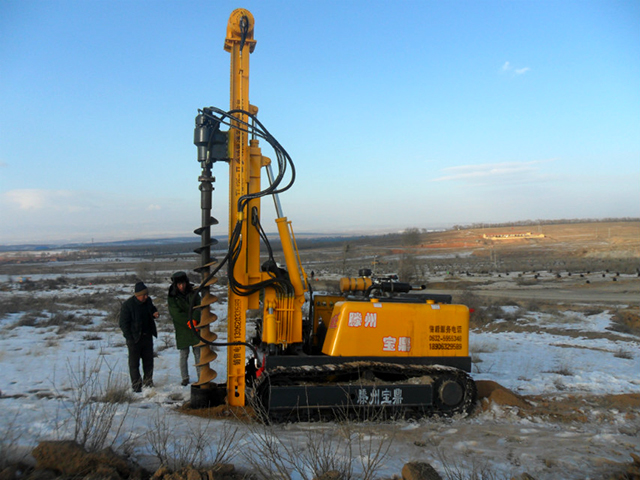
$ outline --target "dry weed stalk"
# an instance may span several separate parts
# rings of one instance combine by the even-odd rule
[[[231,462],[236,455],[236,447],[238,432],[238,427],[234,426],[227,422],[218,422],[214,424],[210,419],[199,419],[194,426],[190,425],[183,436],[176,436],[175,425],[168,421],[164,409],[158,408],[154,414],[152,428],[145,435],[152,453],[157,457],[161,464],[175,471],[190,465],[196,468],[201,468]]]
[[[375,421],[381,421],[383,415],[379,408],[372,409],[367,418],[375,420],[357,423],[353,420],[348,408],[335,410],[334,415],[337,421],[337,432],[328,430],[322,426],[318,428],[309,427],[304,433],[304,441],[298,441],[294,438],[286,439],[283,427],[257,423],[249,425],[252,441],[247,443],[243,451],[243,457],[258,477],[264,479],[283,479],[288,480],[295,477],[310,480],[329,472],[336,472],[342,480],[371,480],[376,478],[389,454],[394,438],[376,433]],[[258,411],[264,407],[253,403],[254,410]],[[259,418],[267,418],[267,414],[263,411]],[[322,418],[321,412],[317,413]]]
[[[28,456],[28,451],[21,452],[19,446],[19,442],[25,432],[26,428],[22,423],[23,419],[18,415],[11,418],[0,431],[0,471],[12,464],[23,461]]]
[[[73,440],[88,451],[94,451],[113,446],[121,431],[129,410],[129,405],[132,399],[130,395],[123,394],[128,388],[121,376],[116,376],[113,367],[108,365],[104,357],[98,355],[93,364],[88,364],[86,358],[78,361],[76,366],[67,361],[67,371],[70,384],[68,386],[71,393],[67,402],[63,403],[64,408],[69,415],[73,425]],[[106,378],[103,382],[100,377],[101,370],[106,366],[108,370]],[[123,403],[125,407],[120,417],[116,422],[116,416]],[[55,385],[54,389],[59,397],[66,397]],[[109,443],[109,435],[113,437]]]
[[[508,480],[514,476],[498,473],[495,469],[491,468],[486,460],[479,459],[475,456],[469,456],[467,451],[461,456],[457,456],[454,460],[446,454],[443,449],[439,447],[435,449],[436,457],[442,465],[445,480]],[[464,463],[460,458],[470,458],[469,464]]]

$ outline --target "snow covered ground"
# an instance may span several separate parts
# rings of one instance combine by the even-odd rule
[[[189,399],[190,387],[182,387],[171,325],[161,321],[153,387],[133,396],[133,402],[118,404],[113,423],[124,422],[114,441],[136,461],[152,470],[159,462],[149,445],[149,434],[168,427],[172,437],[171,446],[177,453],[182,442],[199,430],[207,429],[211,449],[204,449],[202,461],[214,456],[221,437],[237,429],[231,461],[240,469],[255,467],[246,452],[262,452],[271,439],[283,446],[283,455],[301,458],[307,442],[327,442],[343,460],[349,447],[355,474],[360,474],[380,459],[376,478],[392,478],[408,461],[428,461],[446,478],[510,478],[525,471],[537,479],[573,479],[598,478],[630,460],[629,452],[640,452],[640,413],[607,406],[597,399],[604,394],[640,394],[640,339],[634,335],[610,331],[613,310],[604,309],[593,315],[571,310],[558,313],[523,312],[504,307],[505,318],[516,316],[515,328],[498,328],[509,320],[496,319],[493,330],[472,331],[471,340],[475,380],[492,380],[538,404],[544,401],[576,403],[576,414],[562,421],[540,409],[524,412],[516,406],[483,403],[471,417],[354,425],[326,424],[295,424],[266,427],[245,424],[233,419],[210,421],[180,413],[176,408]],[[52,290],[18,291],[15,285],[0,292],[0,301],[26,305],[36,299],[47,299],[63,310],[25,313],[18,308],[0,316],[0,445],[12,451],[28,452],[42,440],[73,437],[74,417],[69,410],[79,403],[79,383],[96,379],[92,387],[99,394],[106,384],[128,390],[126,347],[111,309],[78,302],[77,298],[108,297],[121,302],[130,295],[127,287],[114,284],[88,285],[81,280],[78,285],[67,285]],[[167,284],[148,284],[157,306],[162,307]],[[215,309],[221,320],[216,332],[224,338],[225,303],[218,303]],[[221,350],[214,368],[222,380],[225,375],[225,351]],[[312,478],[303,465],[297,470],[290,463],[290,478]],[[373,454],[380,446],[386,454],[383,459]]]

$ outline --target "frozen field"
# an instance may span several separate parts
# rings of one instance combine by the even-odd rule
[[[354,478],[361,478],[372,468],[376,478],[393,478],[408,461],[429,461],[444,478],[510,478],[525,471],[537,479],[572,479],[599,478],[619,470],[640,450],[640,339],[614,322],[616,314],[627,305],[579,305],[531,310],[515,304],[492,306],[492,317],[470,334],[474,377],[477,381],[492,380],[522,397],[527,406],[496,396],[479,401],[474,414],[467,418],[402,421],[379,424],[293,424],[268,427],[245,424],[235,419],[207,420],[180,413],[177,408],[189,399],[189,387],[181,387],[177,354],[166,308],[165,294],[168,282],[146,282],[162,314],[156,346],[155,387],[129,397],[129,401],[114,405],[112,429],[106,440],[148,469],[154,469],[160,460],[152,445],[153,433],[166,428],[172,433],[169,448],[179,458],[182,446],[198,431],[206,431],[206,447],[197,458],[203,464],[215,457],[219,444],[232,437],[233,446],[225,459],[240,469],[256,469],[255,458],[270,441],[279,444],[290,478],[313,478],[306,465],[299,465],[309,442],[333,442],[337,457],[346,456],[338,447],[348,445]],[[16,454],[26,453],[44,439],[74,438],[74,409],[81,403],[80,388],[91,389],[95,400],[105,400],[105,390],[129,392],[125,342],[116,324],[119,304],[130,295],[129,277],[121,276],[100,276],[100,283],[91,282],[86,275],[68,276],[65,281],[44,283],[48,278],[34,278],[31,288],[4,280],[0,298],[3,307],[0,319],[0,431],[3,448]],[[223,300],[215,307],[220,320],[214,330],[224,339],[226,310]],[[221,380],[225,375],[225,351],[221,350],[215,368]],[[96,404],[99,411],[111,403]]]

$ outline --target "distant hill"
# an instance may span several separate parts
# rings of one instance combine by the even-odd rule
[[[189,250],[194,246],[199,246],[200,240],[196,235],[187,237],[157,238],[148,238],[102,242],[72,243],[48,243],[9,245],[0,245],[0,252],[12,252],[97,249],[104,250],[149,250],[159,247],[172,247],[171,251]],[[640,223],[640,218],[608,218],[606,219],[572,219],[550,220],[528,220],[500,223],[477,223],[465,225],[456,225],[448,229],[428,229],[407,228],[422,237],[433,235],[437,237],[439,233],[469,231],[478,231],[487,232],[491,230],[501,232],[511,228],[523,229],[527,227],[539,229],[543,226],[554,226],[584,224],[626,223]],[[360,242],[365,241],[380,245],[387,244],[393,245],[402,239],[403,233],[398,231],[393,233],[373,233],[369,234],[300,232],[296,232],[297,243],[301,249],[333,245],[346,242]],[[269,233],[268,237],[276,249],[279,245],[277,233]],[[225,248],[227,236],[216,236],[220,248]]]

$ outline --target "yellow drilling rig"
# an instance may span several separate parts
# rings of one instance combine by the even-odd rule
[[[463,305],[451,305],[451,295],[412,292],[425,287],[414,287],[391,277],[378,277],[369,270],[361,270],[358,277],[341,279],[340,291],[333,295],[314,293],[302,267],[290,221],[284,216],[278,196],[293,186],[296,172],[291,157],[257,118],[258,108],[249,102],[249,62],[256,45],[253,16],[247,9],[236,9],[229,18],[224,48],[231,55],[230,106],[228,111],[213,107],[199,109],[193,138],[202,170],[200,178],[202,225],[194,232],[201,236],[200,257],[200,304],[191,307],[202,311],[196,328],[201,350],[198,381],[191,386],[191,407],[196,408],[220,405],[243,406],[249,402],[271,420],[294,420],[330,416],[334,411],[369,412],[408,416],[468,414],[476,400],[476,386],[469,374],[471,367],[468,344],[469,332],[469,309]],[[227,163],[229,170],[229,218],[228,249],[223,259],[213,260],[210,249],[216,242],[210,229],[219,222],[212,217],[213,165]],[[211,310],[217,299],[209,290],[223,274],[228,279],[227,339],[221,343],[212,329],[217,318]],[[278,263],[262,226],[261,199],[268,196],[273,198],[284,264]],[[213,368],[216,356],[212,347],[227,348],[226,383],[214,383],[217,375]],[[261,310],[262,314],[256,323],[256,337],[247,340],[247,310]],[[275,161],[262,155],[260,141],[266,141],[275,152]],[[267,181],[263,187],[263,170]]]

